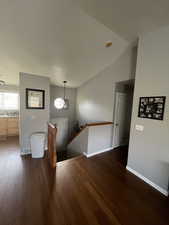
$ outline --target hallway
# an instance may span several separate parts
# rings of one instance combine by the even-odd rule
[[[119,161],[120,159],[120,150],[111,151],[92,157],[88,159],[82,156],[77,159],[68,160],[58,163],[56,171],[50,169],[45,159],[33,159],[29,156],[20,157],[19,152],[19,146],[16,138],[11,138],[10,142],[6,143],[1,141],[0,146],[0,225],[52,225],[56,224],[61,225],[151,225],[165,225],[169,224],[169,214],[168,216],[169,206],[168,199],[146,184],[126,170]]]

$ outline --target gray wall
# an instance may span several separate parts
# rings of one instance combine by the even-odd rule
[[[71,133],[72,129],[76,122],[76,94],[77,90],[74,88],[66,88],[66,96],[69,100],[69,108],[65,110],[57,110],[54,106],[54,100],[59,97],[63,97],[63,87],[53,86],[53,84],[50,88],[50,118],[63,117],[64,117],[68,118],[69,122],[69,136]]]
[[[21,152],[22,154],[31,152],[30,151],[30,136],[33,132],[40,131],[46,131],[47,129],[47,122],[49,121],[49,117],[50,97],[50,91],[49,78],[45,77],[28,74],[24,73],[20,73],[20,138]],[[26,88],[40,89],[45,90],[45,109],[40,110],[36,110],[26,109],[26,99],[25,94]]]
[[[134,78],[135,73],[133,72],[135,67],[135,61],[134,57],[136,49],[131,47],[125,51],[117,61],[102,71],[93,78],[79,88],[77,92],[77,117],[81,124],[85,123],[103,121],[112,121],[113,117],[114,99],[115,87],[115,83],[119,81],[128,80]]]
[[[128,161],[128,166],[133,169],[159,186],[164,189],[168,191],[169,165],[169,97],[169,26],[141,37],[139,42],[138,57],[136,77],[134,97],[131,130],[131,134]],[[139,97],[144,96],[163,96],[167,96],[165,109],[164,120],[162,121],[147,119],[142,119],[137,117],[138,113]],[[135,130],[135,124],[144,125],[144,131],[140,132]]]

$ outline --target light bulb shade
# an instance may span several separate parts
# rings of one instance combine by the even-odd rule
[[[56,98],[54,102],[54,106],[58,109],[63,109],[65,104],[65,100],[62,98]]]

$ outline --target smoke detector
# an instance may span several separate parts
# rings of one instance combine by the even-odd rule
[[[0,81],[0,86],[4,86],[5,85],[5,81],[1,80]]]
[[[112,42],[110,41],[108,41],[105,45],[106,48],[108,48],[112,46]]]

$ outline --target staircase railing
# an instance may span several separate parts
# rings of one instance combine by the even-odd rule
[[[47,157],[48,157],[51,168],[55,168],[56,166],[57,160],[56,147],[57,149],[56,142],[56,138],[57,130],[56,126],[50,123],[48,125],[48,150]]]
[[[76,137],[80,135],[80,134],[85,128],[93,126],[99,126],[106,125],[110,125],[113,123],[111,122],[100,122],[96,123],[90,123],[86,124],[83,126],[82,126],[80,130],[72,136],[68,142],[69,145]]]

